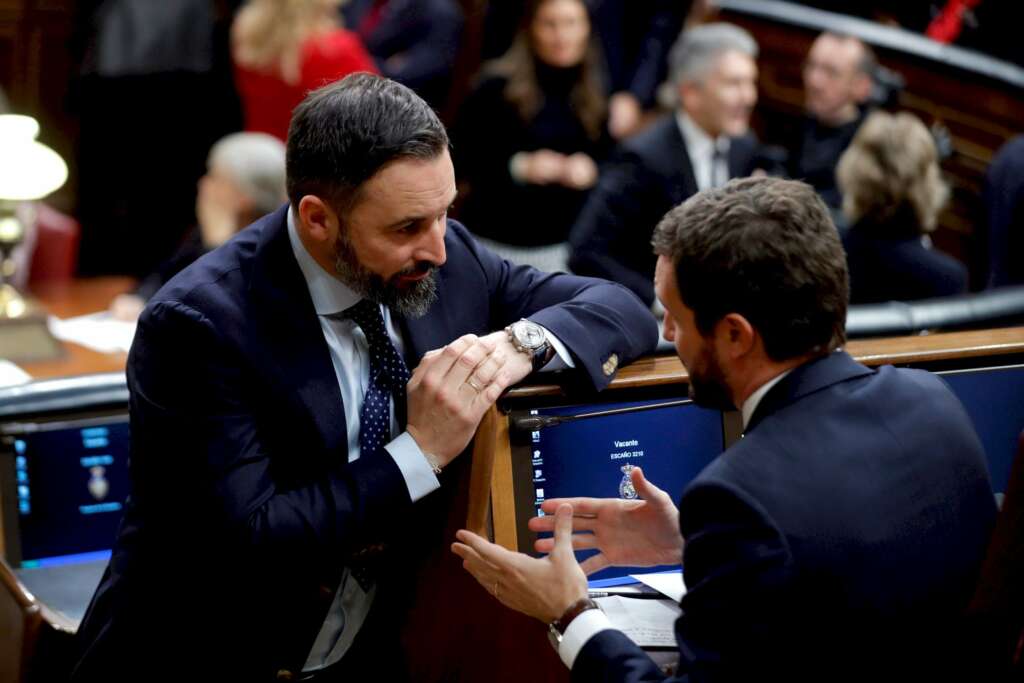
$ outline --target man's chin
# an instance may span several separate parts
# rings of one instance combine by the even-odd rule
[[[725,387],[714,383],[698,381],[694,383],[692,376],[688,389],[688,396],[696,405],[706,409],[723,411],[730,411],[736,408],[728,391]]]

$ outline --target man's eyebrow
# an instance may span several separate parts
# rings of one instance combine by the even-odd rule
[[[431,218],[434,216],[416,215],[409,215],[396,220],[386,226],[385,229],[389,229],[410,223],[418,222],[427,218]],[[448,211],[454,203],[458,195],[457,189],[444,210]]]

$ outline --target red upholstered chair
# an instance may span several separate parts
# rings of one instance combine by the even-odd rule
[[[64,281],[71,280],[75,275],[80,235],[80,227],[77,220],[39,202],[36,206],[36,242],[29,269],[29,284],[45,282]]]

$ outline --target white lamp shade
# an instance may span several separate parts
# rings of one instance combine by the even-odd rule
[[[16,201],[38,199],[58,189],[66,181],[68,172],[66,163],[56,152],[34,139],[39,130],[38,123],[30,117],[15,115],[0,115],[0,199]]]

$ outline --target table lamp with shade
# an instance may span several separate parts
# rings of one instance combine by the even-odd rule
[[[31,300],[18,291],[10,281],[15,272],[14,248],[25,239],[26,227],[18,213],[20,203],[42,198],[64,185],[68,172],[64,160],[53,150],[37,141],[39,126],[36,120],[27,116],[7,114],[0,116],[0,358],[18,361],[38,361],[60,356],[61,348],[48,330],[45,313]]]

